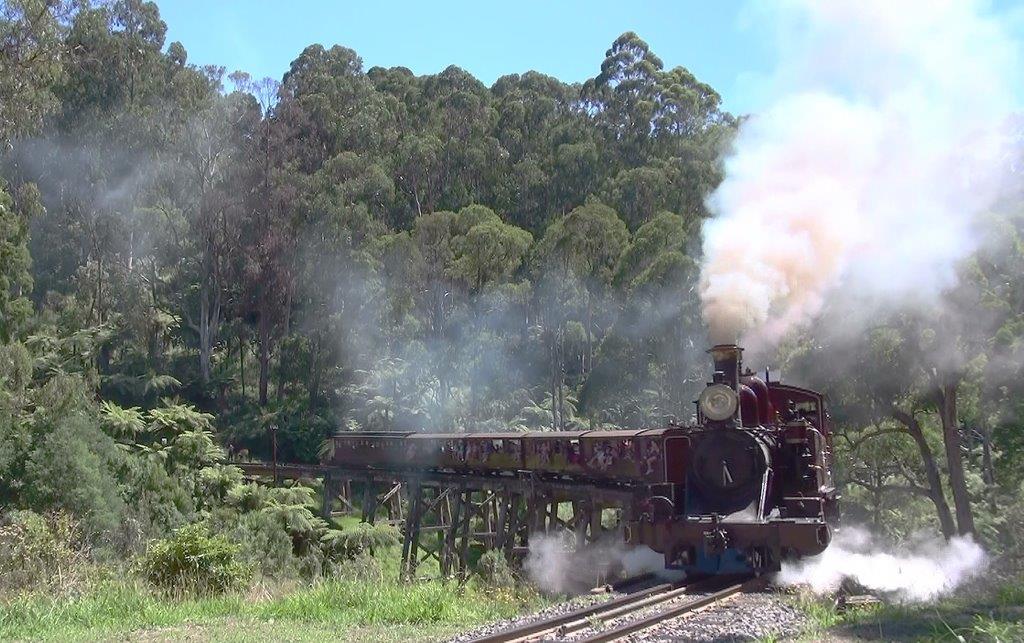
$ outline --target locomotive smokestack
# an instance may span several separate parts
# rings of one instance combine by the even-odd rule
[[[712,357],[715,374],[715,382],[729,385],[734,391],[738,389],[740,375],[742,348],[734,344],[720,344],[714,346],[708,351]]]

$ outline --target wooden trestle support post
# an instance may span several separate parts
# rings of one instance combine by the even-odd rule
[[[403,510],[401,500],[402,482],[391,480],[383,482],[368,478],[362,481],[361,521],[374,524],[379,510],[383,507],[387,514],[389,524],[400,525],[403,521]]]
[[[321,510],[321,517],[328,519],[337,516],[345,516],[354,514],[358,511],[352,502],[352,492],[351,479],[347,478],[337,477],[328,473],[323,476],[323,486]],[[335,510],[336,502],[339,510]]]
[[[496,481],[485,484],[467,482],[450,485],[423,479],[406,480],[408,511],[403,524],[401,579],[405,581],[431,576],[463,582],[470,576],[470,552],[499,551],[512,566],[520,566],[527,553],[531,534],[556,532],[569,534],[568,543],[576,547],[581,547],[602,537],[606,533],[601,524],[603,505],[592,498],[572,498],[549,491],[534,489],[526,490]],[[363,518],[372,522],[375,504]]]

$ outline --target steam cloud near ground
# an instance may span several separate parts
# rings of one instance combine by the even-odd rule
[[[753,349],[768,349],[790,332],[811,323],[838,289],[862,305],[930,303],[956,280],[956,265],[979,245],[978,216],[996,200],[1004,174],[1009,171],[1007,123],[1015,102],[1007,79],[1016,78],[1017,46],[978,2],[946,0],[829,0],[795,0],[753,6],[762,24],[774,22],[780,34],[780,65],[770,78],[768,107],[742,124],[726,167],[726,179],[708,201],[714,217],[705,224],[701,292],[705,318],[715,342],[739,341]]]
[[[875,543],[867,531],[846,526],[837,535],[833,543],[820,556],[784,566],[776,580],[785,585],[807,585],[818,594],[837,590],[845,578],[850,578],[869,590],[890,595],[901,600],[915,602],[927,601],[949,592],[984,570],[986,566],[986,555],[979,545],[967,537],[956,537],[947,542],[935,539],[927,539],[891,552]]]
[[[656,573],[660,575],[671,575],[675,573],[664,569],[664,556],[646,547],[629,548],[614,540],[594,543],[583,548],[575,549],[573,533],[563,532],[549,535],[539,534],[531,535],[528,554],[524,567],[529,578],[542,590],[551,594],[577,592],[605,583],[646,573]]]

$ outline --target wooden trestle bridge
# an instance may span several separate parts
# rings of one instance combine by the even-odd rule
[[[471,475],[417,471],[350,470],[333,466],[256,462],[232,462],[250,478],[258,480],[320,480],[323,488],[322,516],[359,515],[363,522],[372,523],[384,517],[403,533],[401,573],[403,581],[418,578],[417,570],[425,561],[435,560],[441,577],[465,580],[470,572],[468,557],[471,548],[501,551],[510,563],[517,564],[526,554],[530,536],[537,533],[570,532],[577,547],[609,537],[622,541],[621,524],[607,526],[605,509],[620,509],[619,517],[631,511],[634,495],[628,489],[537,479],[526,476]]]

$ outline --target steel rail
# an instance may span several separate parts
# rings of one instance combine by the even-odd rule
[[[628,587],[652,580],[656,577],[653,572],[645,572],[638,575],[621,579],[608,586],[610,590],[619,591],[623,591]]]
[[[615,640],[653,627],[667,620],[678,617],[723,600],[736,594],[752,590],[763,585],[764,580],[760,578],[751,578],[731,585],[707,595],[643,618],[634,621],[630,621],[612,629],[596,633],[588,637],[580,639],[580,643],[602,643]]]
[[[682,583],[666,583],[647,588],[615,599],[529,623],[474,639],[472,643],[509,643],[526,640],[539,634],[557,630],[561,626],[581,620],[586,621],[589,617],[599,616],[607,611],[626,607],[632,604],[663,593],[670,593],[679,589]]]
[[[626,614],[637,612],[647,607],[670,601],[693,591],[698,591],[696,587],[704,587],[709,581],[695,582],[676,589],[644,598],[626,605],[615,607],[601,612],[597,617],[603,620],[610,620]],[[562,625],[557,630],[558,636],[562,637],[566,635],[592,626],[591,618],[582,618]]]

